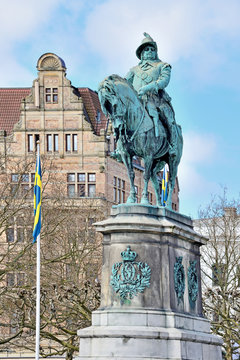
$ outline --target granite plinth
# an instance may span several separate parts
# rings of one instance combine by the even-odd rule
[[[97,231],[103,232],[103,258],[101,304],[99,309],[92,314],[92,327],[79,330],[80,342],[80,351],[78,360],[89,359],[134,359],[211,360],[221,360],[221,340],[210,333],[209,321],[204,318],[202,314],[201,282],[200,267],[200,246],[206,243],[206,239],[198,235],[193,229],[192,222],[190,218],[164,208],[136,205],[131,206],[121,205],[112,209],[111,217],[101,222],[96,224]],[[130,300],[123,301],[110,284],[113,264],[120,262],[122,253],[128,246],[138,254],[137,260],[148,263],[152,271],[150,285],[143,293],[139,293]],[[182,263],[186,277],[184,294],[179,301],[174,284],[174,265],[178,257],[182,257]],[[189,301],[187,273],[191,261],[195,261],[198,280],[197,298],[194,303]]]

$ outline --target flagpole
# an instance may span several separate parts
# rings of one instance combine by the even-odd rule
[[[39,356],[40,340],[40,233],[37,238],[37,265],[36,284],[36,343],[35,356],[35,360],[39,360]]]
[[[40,337],[40,233],[37,237],[37,257],[36,276],[36,339],[35,356],[35,360],[39,360]],[[40,161],[40,145],[38,140],[37,145],[37,162],[39,165]]]

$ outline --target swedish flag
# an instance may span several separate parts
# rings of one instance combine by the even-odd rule
[[[41,166],[39,153],[37,157],[35,176],[34,189],[34,218],[33,237],[33,243],[35,243],[39,234],[40,234],[41,226],[41,206],[42,194],[41,196],[42,190],[42,183]]]
[[[166,165],[164,168],[162,182],[162,187],[161,202],[162,206],[165,206],[166,204],[167,199],[168,195],[167,186],[168,188],[168,173],[166,169]]]

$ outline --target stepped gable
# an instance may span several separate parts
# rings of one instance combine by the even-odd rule
[[[100,130],[102,129],[106,130],[107,121],[106,117],[103,113],[101,109],[100,103],[98,98],[98,94],[94,91],[88,88],[78,88],[78,90],[83,100],[84,105],[87,112],[92,125],[95,133],[100,136]],[[98,122],[97,120],[98,116],[100,117]]]
[[[19,121],[20,117],[20,106],[22,99],[28,95],[29,95],[31,88],[0,88],[0,130],[6,130],[8,136],[12,131],[15,124]]]

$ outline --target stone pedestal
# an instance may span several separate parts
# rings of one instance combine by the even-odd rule
[[[197,234],[193,229],[192,222],[190,218],[168,210],[151,206],[131,205],[119,205],[112,209],[111,217],[106,220],[96,224],[97,230],[103,233],[103,257],[101,307],[92,314],[92,326],[78,331],[80,342],[80,351],[78,360],[89,359],[116,359],[121,360],[125,359],[138,360],[142,359],[203,360],[221,360],[221,341],[218,337],[211,334],[209,323],[202,315],[202,309],[200,267],[200,246],[204,244],[206,240]]]

